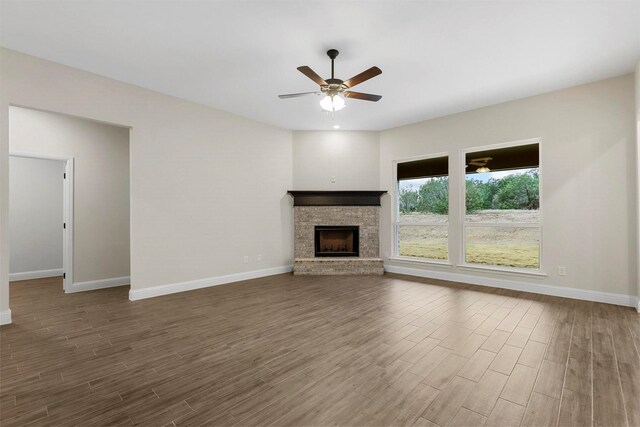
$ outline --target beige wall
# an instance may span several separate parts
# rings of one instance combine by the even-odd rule
[[[0,247],[2,255],[0,266],[0,310],[8,309],[7,214],[8,105],[12,104],[67,114],[130,127],[131,207],[131,290],[289,265],[292,261],[292,213],[290,197],[285,192],[292,187],[292,153],[291,132],[262,124],[233,115],[2,48],[0,56],[2,84],[0,88],[0,194]],[[250,257],[249,264],[242,263],[245,255]],[[262,254],[262,262],[256,260],[258,254]]]
[[[131,276],[134,289],[281,266],[292,263],[292,211],[287,189],[393,189],[392,165],[395,160],[445,151],[456,157],[460,149],[537,137],[542,138],[542,181],[544,224],[542,268],[549,274],[544,279],[466,271],[454,267],[440,270],[478,277],[495,278],[632,295],[637,292],[636,203],[636,161],[633,75],[625,76],[376,133],[372,132],[293,132],[287,131],[5,49],[1,51],[0,133],[0,310],[8,309],[7,204],[8,105],[12,103],[131,127]],[[391,196],[384,196],[381,214],[381,255],[392,253]],[[452,189],[459,183],[461,170],[456,166],[451,169]],[[452,212],[460,212],[460,194],[452,193]],[[452,239],[458,239],[459,218],[452,219]],[[567,277],[556,276],[558,264],[567,266]],[[251,256],[248,264],[241,263],[244,255]],[[411,268],[439,270],[412,264]],[[263,262],[256,262],[257,253],[263,256]],[[458,254],[452,254],[452,262],[459,261]]]
[[[379,172],[379,132],[353,131],[294,131],[293,136],[293,185],[295,190],[378,190],[380,177]]]
[[[542,269],[549,275],[543,279],[467,271],[454,266],[460,262],[460,253],[451,253],[452,269],[412,264],[411,268],[439,271],[483,277],[512,279],[517,281],[570,287],[628,295],[636,295],[637,255],[635,232],[636,226],[634,96],[634,78],[631,74],[620,77],[419,123],[381,132],[380,142],[381,189],[394,188],[392,166],[394,160],[445,152],[455,159],[450,163],[451,201],[451,240],[460,240],[461,195],[458,190],[461,182],[459,151],[465,148],[541,137],[541,162],[543,229],[543,250]],[[391,197],[384,197],[382,213],[381,248],[384,256],[392,253],[392,214]],[[556,275],[559,265],[566,266],[567,275],[563,277]],[[408,265],[391,260],[390,265]]]
[[[9,107],[9,148],[11,152],[24,152],[34,154],[74,157],[74,282],[81,282],[129,276],[129,129],[63,115],[16,107]]]

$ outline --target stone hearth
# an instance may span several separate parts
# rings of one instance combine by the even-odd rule
[[[380,275],[384,273],[382,260],[379,255],[379,223],[380,195],[385,192],[302,192],[290,191],[294,198],[294,225],[295,229],[294,254],[294,274],[299,275]],[[315,252],[315,226],[354,226],[359,228],[359,257],[316,257]]]
[[[339,257],[335,258],[296,258],[294,262],[294,275],[381,275],[384,273],[383,266],[383,260],[379,258],[346,258]]]

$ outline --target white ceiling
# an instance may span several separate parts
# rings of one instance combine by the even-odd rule
[[[1,0],[1,42],[2,46],[289,129],[330,129],[335,122],[347,130],[380,130],[632,72],[640,54],[640,1],[209,1],[57,1]],[[384,96],[378,103],[347,99],[347,107],[332,118],[318,107],[319,97],[279,100],[277,94],[313,91],[318,87],[295,68],[303,64],[311,67],[325,78],[329,76],[329,61],[324,52],[331,47],[341,51],[336,63],[336,77],[346,79],[376,64],[384,73],[354,89]]]

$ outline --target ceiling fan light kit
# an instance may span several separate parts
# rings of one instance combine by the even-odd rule
[[[320,106],[325,110],[331,112],[339,111],[345,107],[346,103],[344,99],[340,95],[336,94],[337,95],[328,95],[323,98],[320,102]]]
[[[331,60],[331,78],[324,80],[308,66],[300,66],[297,69],[320,86],[320,92],[310,92],[280,95],[278,96],[282,99],[294,98],[309,95],[325,95],[320,102],[320,106],[326,111],[333,112],[343,109],[346,105],[345,98],[350,98],[375,102],[379,101],[382,97],[381,96],[351,91],[350,89],[356,85],[368,80],[382,73],[380,69],[374,66],[350,79],[345,81],[335,78],[334,71],[334,61],[339,53],[336,49],[329,49],[327,54]]]

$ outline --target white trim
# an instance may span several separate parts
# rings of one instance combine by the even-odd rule
[[[165,295],[193,290],[230,283],[258,278],[291,272],[293,269],[293,265],[286,265],[277,267],[259,270],[200,279],[196,280],[169,284],[140,289],[131,289],[129,293],[129,299],[133,301]]]
[[[12,310],[8,309],[4,311],[0,311],[0,325],[7,325],[12,323],[11,315],[11,311]]]
[[[541,223],[525,223],[519,222],[521,223],[512,222],[514,223],[484,222],[466,222],[464,225],[467,227],[481,227],[504,228],[541,228]]]
[[[54,269],[34,271],[13,273],[9,273],[9,281],[15,281],[36,279],[43,278],[63,276],[63,268],[57,268],[59,269]]]
[[[539,228],[539,252],[538,261],[539,267],[536,271],[541,272],[544,264],[543,251],[543,206],[544,208],[543,193],[542,138],[540,137],[526,139],[474,147],[463,148],[459,152],[459,164],[466,165],[466,154],[472,152],[508,148],[525,145],[537,144],[539,152],[538,172],[539,178],[539,196],[538,223],[534,223],[529,225],[522,225],[514,224],[518,228]],[[458,253],[459,259],[464,266],[466,263],[466,243],[467,227],[498,227],[506,225],[495,223],[483,223],[467,222],[466,215],[466,168],[462,168],[460,177],[462,190],[460,196],[460,215],[461,233],[459,242]]]
[[[392,160],[392,183],[394,183],[393,188],[390,192],[392,209],[391,222],[392,249],[391,254],[392,257],[401,257],[399,248],[400,242],[399,235],[398,237],[400,224],[399,221],[400,216],[399,205],[399,181],[397,175],[398,164],[403,163],[420,160],[425,160],[429,159],[447,157],[448,169],[447,177],[449,180],[450,172],[449,174],[450,151],[442,151],[444,152],[433,153],[425,155],[415,156],[397,159]],[[445,223],[433,224],[439,226],[447,226],[447,234],[449,237],[451,229],[449,220]],[[447,245],[447,253],[450,260],[449,245]],[[449,195],[451,190],[449,186]]]
[[[622,306],[635,307],[637,303],[635,296],[573,288],[541,284],[519,282],[510,280],[472,276],[450,272],[434,271],[402,267],[385,264],[384,268],[386,272],[451,281],[476,285],[534,293],[553,296],[598,302],[618,305]]]
[[[10,151],[8,156],[48,160],[61,161],[65,162],[65,170],[66,178],[63,183],[63,222],[67,225],[63,231],[63,273],[66,273],[63,282],[63,289],[67,292],[75,292],[71,289],[73,282],[73,239],[74,217],[73,209],[74,207],[74,157],[25,152],[19,151]]]
[[[65,293],[70,293],[86,291],[120,286],[129,285],[130,283],[130,277],[128,276],[121,277],[104,279],[73,283],[70,287],[70,289],[65,289]]]
[[[390,261],[397,262],[405,262],[410,264],[423,265],[451,268],[454,266],[449,260],[438,260],[423,258],[413,257],[397,256],[393,256],[388,258]]]
[[[63,267],[66,274],[63,280],[63,288],[67,293],[74,283],[74,248],[73,246],[74,238],[74,174],[75,162],[72,156],[66,162],[65,170],[66,178],[64,182],[64,221],[67,227],[62,231],[64,232],[63,249]]]
[[[4,325],[11,324],[12,322],[11,313],[11,309],[6,309],[8,310],[0,311],[0,325]]]
[[[449,226],[449,222],[442,222],[416,221],[418,222],[404,223],[399,222],[396,224],[403,226],[434,226],[432,227],[439,226]]]
[[[11,312],[11,311],[12,310],[8,309],[4,311],[0,311],[0,325],[5,325],[10,324],[12,323]]]
[[[502,267],[494,265],[487,265],[467,263],[462,263],[455,266],[459,268],[480,271],[484,271],[492,273],[505,274],[511,274],[530,276],[543,278],[548,275],[540,269],[530,269],[530,270],[515,268],[506,267]]]

